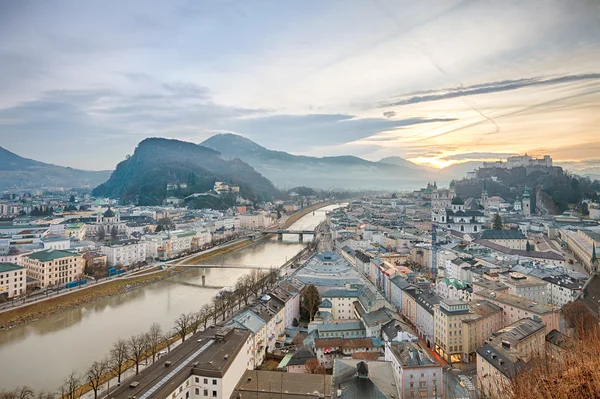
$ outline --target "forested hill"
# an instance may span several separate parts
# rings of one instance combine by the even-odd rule
[[[239,186],[242,196],[252,200],[270,200],[276,195],[277,191],[273,184],[250,166],[239,159],[227,160],[221,158],[220,153],[206,147],[183,141],[158,138],[149,138],[139,143],[133,155],[127,159],[119,163],[108,181],[93,189],[93,195],[120,198],[123,203],[136,203],[142,205],[159,205],[167,196],[167,184],[185,184],[187,187],[168,192],[168,195],[186,196],[192,193],[205,192],[213,188],[215,181],[221,181]]]
[[[561,167],[543,168],[527,171],[524,167],[507,170],[497,168],[479,171],[479,179],[465,179],[456,182],[457,191],[461,197],[466,198],[472,197],[479,198],[483,187],[484,178],[489,196],[497,195],[511,202],[522,196],[526,187],[528,189],[534,202],[538,188],[546,199],[547,197],[552,204],[545,204],[547,208],[551,208],[554,213],[561,213],[568,209],[569,205],[578,206],[582,199],[598,199],[597,193],[600,189],[600,181],[567,173]],[[491,176],[497,177],[497,181],[492,181]]]

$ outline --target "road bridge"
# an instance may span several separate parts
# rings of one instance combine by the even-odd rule
[[[201,264],[197,265],[183,264],[176,264],[172,265],[172,267],[196,268],[207,269],[235,269],[258,270],[270,270],[274,268],[266,266],[246,265],[229,265]]]
[[[316,235],[316,230],[304,230],[282,229],[268,229],[260,231],[263,234],[277,234],[279,240],[282,240],[284,234],[293,235],[299,235],[299,241],[302,242],[304,235]]]

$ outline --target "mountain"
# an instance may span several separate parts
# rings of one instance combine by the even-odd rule
[[[0,147],[0,190],[19,187],[20,188],[60,187],[65,187],[69,188],[94,186],[106,180],[110,176],[110,171],[89,171],[81,170],[49,164],[22,157],[9,151],[4,148]]]
[[[244,197],[253,200],[269,200],[278,192],[273,184],[250,166],[239,159],[229,160],[222,158],[218,152],[204,146],[182,141],[159,138],[148,138],[139,143],[132,156],[119,163],[107,182],[93,189],[93,196],[108,196],[112,198],[120,198],[123,202],[144,205],[160,204],[168,195],[181,197],[194,193],[205,192],[213,189],[215,181],[220,181],[239,186]],[[179,186],[167,192],[167,184]],[[183,183],[186,187],[181,187]]]
[[[441,175],[451,179],[461,179],[467,176],[467,172],[471,172],[483,166],[483,162],[475,161],[466,161],[468,162],[454,164],[440,170]]]
[[[426,166],[418,165],[412,162],[400,157],[396,156],[391,156],[393,157],[388,157],[380,159],[378,163],[388,164],[397,166],[406,167],[412,169],[426,171],[431,173],[433,169]]]
[[[294,155],[281,151],[270,150],[244,137],[233,134],[217,134],[200,144],[220,152],[223,157],[230,159],[238,158],[246,162],[281,188],[288,188],[302,186],[325,189],[417,189],[433,177],[429,172],[411,167],[378,162],[372,162],[353,156],[315,157]]]

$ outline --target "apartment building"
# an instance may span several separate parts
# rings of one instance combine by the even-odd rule
[[[497,332],[486,344],[477,350],[477,376],[481,392],[489,396],[497,396],[510,390],[510,382],[518,373],[527,368],[527,362],[533,357],[545,351],[545,327],[543,323],[527,318],[518,321]]]
[[[0,264],[0,297],[4,296],[7,298],[11,298],[20,296],[26,292],[26,269],[13,263],[4,262]]]
[[[476,361],[476,350],[484,344],[486,340],[490,337],[497,331],[503,327],[503,310],[498,306],[487,301],[478,300],[468,304],[474,315],[472,319],[464,319],[462,322],[462,345],[463,349],[462,358],[462,362],[469,363]]]
[[[438,305],[434,305],[434,312],[435,330],[434,334],[435,350],[443,359],[450,363],[453,363],[462,361],[463,345],[462,332],[463,334],[463,326],[462,321],[473,318],[473,313],[469,310],[469,305],[465,302],[458,300],[441,299]]]
[[[551,276],[542,279],[548,283],[549,299],[549,303],[557,307],[561,308],[568,303],[576,299],[582,289],[585,282],[571,277],[567,275],[561,276]]]
[[[102,254],[106,255],[108,265],[111,266],[119,265],[128,266],[136,263],[145,261],[148,255],[146,250],[148,244],[144,241],[130,240],[126,240],[104,245],[100,248]]]
[[[497,292],[485,289],[474,292],[474,300],[481,299],[486,300],[497,305],[503,309],[503,325],[507,326],[525,318],[531,318],[546,325],[546,332],[548,333],[554,329],[560,330],[559,322],[560,318],[559,308],[551,305],[544,305],[525,298],[518,297],[505,292]]]
[[[39,286],[43,288],[59,285],[78,280],[83,275],[84,263],[83,258],[81,255],[66,251],[49,249],[25,255],[20,258],[21,263],[27,270],[27,275],[39,281]]]
[[[386,345],[385,352],[385,360],[392,363],[395,376],[398,381],[398,387],[401,393],[400,398],[424,398],[437,399],[443,397],[443,375],[442,366],[418,340],[410,341],[394,342],[390,345]]]
[[[550,299],[549,296],[548,283],[542,279],[516,272],[509,272],[500,274],[500,279],[502,283],[508,287],[508,293],[512,295],[527,299],[544,305],[548,304]]]

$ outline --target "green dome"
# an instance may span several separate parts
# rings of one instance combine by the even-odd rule
[[[464,205],[464,202],[458,195],[454,197],[451,202],[452,205]]]

